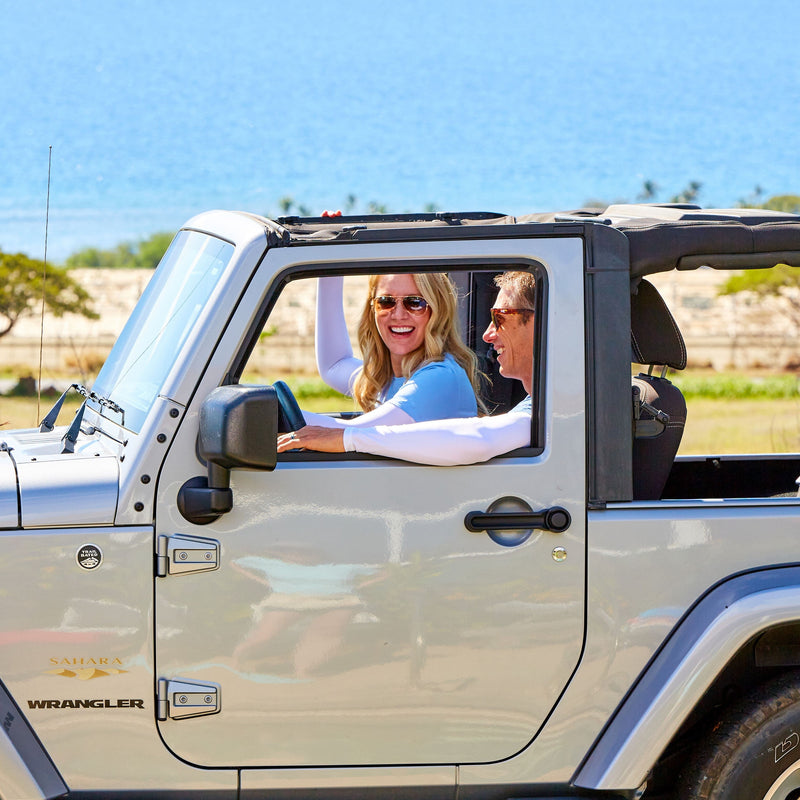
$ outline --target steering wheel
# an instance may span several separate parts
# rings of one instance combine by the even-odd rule
[[[279,380],[274,382],[273,386],[276,391],[279,403],[279,409],[278,432],[285,433],[297,430],[305,426],[305,420],[296,399],[288,385],[283,381]]]

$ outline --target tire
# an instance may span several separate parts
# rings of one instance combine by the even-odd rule
[[[800,673],[785,674],[760,687],[715,725],[680,779],[675,798],[682,800],[800,800]]]

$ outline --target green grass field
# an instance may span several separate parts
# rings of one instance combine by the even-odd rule
[[[39,423],[56,401],[52,398],[42,399],[37,415],[37,401],[35,397],[20,397],[0,396],[0,441],[3,430],[38,427]],[[339,395],[333,396],[302,396],[302,390],[298,395],[298,401],[304,409],[320,413],[353,409],[352,401]],[[57,424],[66,425],[72,419],[82,400],[77,394],[68,398],[63,405]]]
[[[28,397],[18,397],[0,396],[0,437],[3,430],[38,427],[40,421],[55,403],[52,398],[42,398],[37,415],[37,399]],[[58,424],[67,424],[72,418],[82,399],[77,396],[66,400],[60,414]]]
[[[687,402],[687,422],[679,453],[684,454],[772,453],[800,451],[800,399],[742,400],[738,399],[718,400],[703,398],[690,398]]]

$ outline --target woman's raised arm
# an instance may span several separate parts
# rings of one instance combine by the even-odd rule
[[[346,324],[343,305],[343,276],[318,278],[315,338],[315,350],[318,371],[325,382],[334,389],[348,396],[352,395],[353,382],[362,365],[361,360],[354,357]]]

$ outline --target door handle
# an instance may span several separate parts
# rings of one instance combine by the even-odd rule
[[[568,529],[571,523],[571,516],[567,510],[559,506],[555,506],[538,512],[528,511],[494,511],[490,509],[484,512],[478,511],[472,511],[467,514],[464,521],[465,527],[471,532],[503,531],[540,529],[555,533],[561,533]]]

